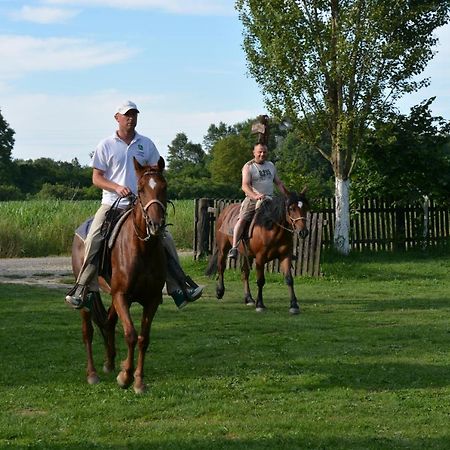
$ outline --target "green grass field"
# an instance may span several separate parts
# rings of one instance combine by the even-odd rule
[[[1,356],[0,387],[0,448],[73,449],[344,449],[447,449],[450,441],[449,421],[450,411],[450,255],[398,255],[354,255],[345,259],[325,255],[323,263],[324,277],[320,279],[296,279],[296,290],[304,312],[292,318],[288,313],[287,289],[279,275],[268,274],[265,290],[267,313],[259,314],[242,304],[242,291],[238,272],[226,273],[226,297],[219,303],[214,296],[214,281],[201,276],[204,265],[184,259],[183,264],[196,279],[207,284],[204,297],[179,313],[167,296],[154,321],[151,348],[146,360],[148,391],[143,397],[117,387],[114,375],[102,375],[102,382],[94,387],[85,383],[85,357],[78,314],[64,306],[62,290],[0,284],[0,328]],[[97,368],[101,368],[104,353],[97,334],[95,343]],[[118,362],[124,355],[123,332],[118,327]],[[132,309],[137,321],[140,312],[137,306]]]

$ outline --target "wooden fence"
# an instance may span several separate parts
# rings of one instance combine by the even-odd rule
[[[389,251],[406,250],[417,248],[435,247],[447,243],[450,235],[450,208],[440,206],[430,199],[425,199],[423,203],[418,203],[407,205],[399,205],[392,201],[380,199],[366,199],[362,202],[351,206],[350,235],[350,242],[352,250],[360,251],[365,250],[385,250]],[[335,198],[318,200],[316,209],[324,214],[324,222],[322,244],[322,248],[333,248],[333,234],[335,222]]]
[[[366,199],[362,202],[351,206],[350,233],[350,243],[352,251],[373,250],[396,251],[440,246],[449,242],[450,232],[450,208],[440,206],[430,199],[425,199],[423,203],[407,205],[399,205],[392,201],[380,199]],[[333,247],[333,234],[335,222],[335,198],[319,199],[313,202],[314,211],[308,214],[308,227],[310,234],[305,240],[294,236],[294,260],[293,265],[295,275],[320,276],[320,250]],[[226,205],[241,201],[239,200],[216,200],[203,198],[195,200],[194,246],[194,258],[212,254],[214,243],[214,227],[216,218]],[[279,271],[279,262],[275,260],[267,265],[267,270]]]
[[[294,234],[294,246],[293,275],[320,276],[320,258],[323,223],[323,214],[319,212],[317,213],[308,213],[307,218],[307,225],[309,232],[308,238],[302,239]],[[195,200],[194,241],[194,257],[199,258],[207,255],[212,254],[215,243],[215,222],[220,213],[228,204],[241,202],[240,200],[214,199],[203,198]],[[270,261],[266,266],[266,270],[273,272],[279,272],[279,260]],[[236,261],[228,261],[228,267],[235,267],[241,264],[241,257]]]

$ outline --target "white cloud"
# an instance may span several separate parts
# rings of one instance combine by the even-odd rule
[[[138,50],[129,48],[121,43],[96,43],[83,39],[61,38],[38,38],[30,36],[6,35],[0,35],[0,60],[9,62],[0,66],[0,80],[9,79],[39,71],[61,71],[86,69],[123,61],[135,55]]]
[[[76,157],[83,164],[89,164],[89,154],[101,139],[113,133],[116,128],[114,112],[116,105],[128,98],[136,102],[141,112],[137,128],[139,132],[150,137],[154,142],[162,155],[167,158],[167,148],[178,132],[185,132],[190,140],[195,143],[201,143],[211,122],[217,124],[221,121],[231,125],[262,113],[260,109],[256,111],[243,109],[196,112],[180,111],[172,107],[173,98],[168,98],[161,95],[145,95],[133,93],[121,93],[115,90],[111,90],[78,96],[62,95],[56,96],[44,94],[14,94],[2,92],[1,114],[16,133],[16,140],[13,152],[13,159],[33,159],[48,157],[57,160],[70,161]]]
[[[57,8],[41,7],[33,7],[24,5],[21,9],[10,13],[10,17],[15,20],[21,21],[25,21],[43,24],[59,23],[63,23],[80,13],[78,10],[70,10]]]
[[[180,14],[217,15],[230,15],[234,14],[234,0],[140,0],[50,0],[44,0],[47,4],[94,7],[100,6],[105,7],[125,9],[155,9],[171,13]]]

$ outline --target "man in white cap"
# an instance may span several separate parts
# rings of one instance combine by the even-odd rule
[[[118,201],[117,207],[124,209],[130,205],[130,194],[137,194],[137,179],[133,162],[133,156],[142,165],[157,166],[160,155],[154,144],[149,138],[139,134],[135,130],[139,111],[135,103],[126,101],[117,107],[114,117],[118,124],[118,130],[111,136],[101,141],[96,147],[92,160],[93,173],[92,178],[93,184],[102,190],[102,202],[94,217],[85,241],[85,251],[84,262],[74,287],[67,295],[65,299],[68,304],[77,309],[85,307],[85,300],[88,293],[99,290],[98,281],[98,267],[93,261],[101,246],[102,240],[101,229],[107,213],[113,204]],[[195,285],[189,286],[184,284],[187,278],[181,268],[172,236],[166,231],[163,239],[163,243],[170,260],[167,282],[167,291],[173,298],[178,308],[182,308],[189,302],[195,301],[201,296],[203,287]]]

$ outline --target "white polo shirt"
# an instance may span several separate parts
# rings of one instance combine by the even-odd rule
[[[157,165],[160,155],[154,143],[148,138],[136,133],[132,142],[128,145],[118,137],[116,132],[115,134],[101,141],[96,148],[92,160],[92,167],[103,171],[106,179],[114,182],[120,185],[129,187],[132,192],[137,196],[137,178],[133,161],[134,156],[141,165]],[[119,196],[114,192],[103,190],[102,197],[102,204],[112,205]],[[119,206],[123,207],[129,204],[129,198],[123,198],[120,202]]]

